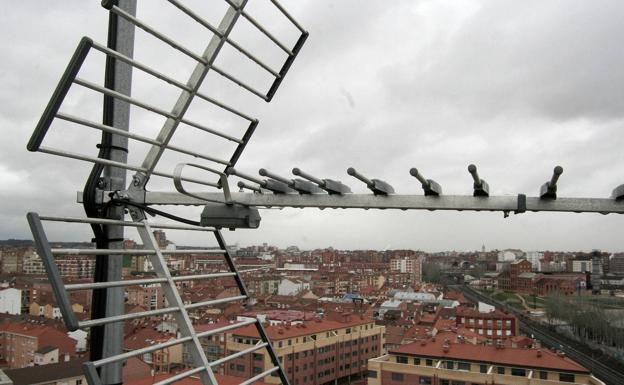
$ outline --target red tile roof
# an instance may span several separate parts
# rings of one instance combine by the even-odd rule
[[[175,338],[173,334],[159,332],[150,327],[137,328],[134,332],[133,332],[125,337],[123,345],[124,349],[129,350],[134,350],[142,348],[157,343],[164,342]]]
[[[200,324],[194,325],[194,328],[197,333],[206,332],[212,330],[230,325],[234,323],[235,322],[225,321],[219,321],[219,322]]]
[[[572,372],[589,373],[587,369],[569,358],[560,356],[549,350],[526,349],[505,347],[500,349],[493,345],[477,345],[462,343],[449,343],[450,348],[445,352],[443,346],[445,342],[442,335],[433,340],[429,340],[425,343],[417,342],[401,346],[391,351],[390,354],[400,354],[469,361],[530,368],[540,368]]]
[[[460,306],[456,308],[456,317],[473,317],[487,319],[513,319],[515,318],[512,314],[506,313],[497,308],[491,312],[481,312],[474,308],[464,306]]]
[[[280,340],[323,332],[372,323],[373,321],[367,318],[362,319],[357,316],[352,316],[350,321],[346,322],[340,322],[331,320],[307,321],[301,324],[288,327],[282,326],[265,326],[266,332],[271,340]],[[259,338],[255,325],[250,325],[236,330],[233,334],[241,336]]]

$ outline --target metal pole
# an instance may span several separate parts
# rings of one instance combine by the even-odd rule
[[[92,334],[91,343],[91,358],[98,356],[104,358],[122,353],[123,345],[123,323],[113,323],[104,326],[103,330]],[[111,13],[109,17],[109,47],[128,57],[133,57],[134,39],[134,25],[126,20]],[[132,67],[126,63],[108,57],[106,68],[106,87],[128,96],[131,94]],[[124,314],[124,294],[123,287],[113,287],[99,293],[98,309],[94,300],[93,316],[106,317]],[[104,103],[104,123],[120,130],[129,131],[130,103],[105,96]],[[110,255],[98,259],[96,265],[96,280],[116,281],[121,280],[123,255]],[[124,190],[126,186],[126,169],[107,165],[103,172],[103,184],[113,190]],[[118,162],[127,163],[128,137],[112,134],[108,159]],[[103,228],[108,243],[108,248],[117,249],[123,248],[124,226],[108,225]],[[118,363],[101,368],[102,383],[106,385],[122,384],[122,364]],[[136,0],[117,0],[118,6],[132,15],[136,14]],[[106,219],[122,220],[124,216],[123,207],[112,207],[105,214]]]

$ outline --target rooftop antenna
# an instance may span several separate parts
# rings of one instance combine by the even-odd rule
[[[195,375],[199,376],[203,384],[217,385],[213,370],[236,357],[265,349],[273,366],[242,383],[250,384],[269,375],[278,375],[282,384],[289,385],[289,381],[261,323],[257,320],[239,322],[208,332],[196,333],[188,313],[198,308],[251,299],[221,232],[221,228],[257,228],[261,219],[257,209],[237,203],[231,196],[226,171],[234,167],[258,124],[258,120],[199,89],[210,71],[266,102],[272,100],[307,38],[308,32],[275,0],[269,0],[272,7],[299,32],[294,46],[289,47],[244,9],[248,0],[225,0],[227,9],[219,24],[213,25],[192,8],[177,0],[167,0],[179,12],[206,29],[210,38],[203,53],[195,52],[136,16],[137,0],[104,0],[101,5],[109,11],[108,43],[104,46],[87,37],[81,39],[26,147],[30,150],[93,163],[93,168],[79,199],[85,208],[86,218],[57,217],[28,213],[27,219],[68,330],[91,329],[90,360],[83,365],[89,385],[122,384],[122,363],[128,359],[179,344],[185,344],[195,367],[158,383],[164,385]],[[183,250],[177,253],[216,253],[223,255],[228,268],[228,272],[172,277],[164,257],[177,252],[160,249],[151,230],[155,228],[208,232],[215,237],[219,251]],[[144,197],[151,175],[172,179],[176,190],[188,198],[199,198],[184,189],[183,182],[189,182],[222,190],[223,198],[203,201],[204,210],[200,221],[190,221],[145,205]],[[196,62],[195,67],[187,81],[183,82],[133,58],[134,33],[136,27]],[[173,315],[182,334],[180,338],[123,353],[123,321],[161,315]],[[102,137],[97,156],[44,146],[44,139],[56,119],[101,132]],[[246,350],[209,363],[198,339],[232,330],[248,325],[255,325],[262,342]],[[189,304],[182,301],[175,282],[213,279],[233,276],[241,295]],[[236,137],[185,117],[192,100],[202,100],[248,122],[243,137]],[[58,249],[50,247],[43,222],[84,223],[92,227],[96,249]],[[166,110],[131,96],[132,70],[140,71],[181,91],[172,109]],[[228,160],[172,144],[171,140],[180,125],[189,126],[214,138],[219,137],[237,145]],[[229,36],[240,18],[246,19],[258,33],[270,40],[286,56],[280,68],[275,68]],[[216,60],[224,46],[230,46],[274,79],[266,90],[260,90],[217,65]],[[142,284],[161,284],[169,307],[124,315],[124,286]],[[64,99],[73,86],[79,86],[104,95],[104,103],[102,123],[63,112]],[[53,256],[63,253],[97,257],[94,282],[83,284],[64,284]],[[165,122],[155,138],[130,132],[130,105],[165,118]],[[122,258],[125,254],[149,257],[157,278],[122,280]],[[78,76],[85,60],[95,50],[106,55],[105,82],[101,85]],[[92,318],[79,322],[72,310],[69,291],[93,290]],[[180,153],[211,164],[181,163],[171,172],[157,168],[165,152]],[[151,146],[141,164],[128,164],[128,143],[131,139]],[[143,250],[123,249],[124,230],[127,226],[136,228],[144,246]],[[217,175],[216,180],[182,176],[186,166]],[[151,223],[145,214],[155,214],[186,223],[181,225]],[[130,184],[126,184],[126,171],[135,171]],[[125,210],[130,214],[132,221],[125,221]],[[225,168],[221,172],[215,166]]]
[[[245,10],[246,0],[225,0],[229,8],[216,28],[190,8],[175,0],[167,0],[180,12],[207,29],[213,35],[202,55],[194,52],[134,15],[125,1],[103,1],[110,14],[142,30],[196,62],[196,66],[187,82],[182,82],[132,58],[130,50],[124,53],[85,37],[81,40],[39,122],[27,146],[31,150],[92,163],[111,169],[102,182],[97,172],[96,184],[88,183],[77,199],[87,207],[96,206],[95,212],[87,211],[87,218],[43,216],[33,212],[26,216],[68,329],[101,327],[143,317],[174,315],[182,336],[173,340],[121,354],[103,349],[101,358],[85,362],[85,374],[90,385],[113,384],[120,376],[120,363],[130,358],[178,344],[186,344],[192,356],[194,367],[157,384],[164,385],[198,374],[203,384],[216,384],[213,369],[235,358],[265,348],[273,366],[241,383],[248,385],[273,373],[277,374],[282,384],[290,384],[259,320],[243,321],[207,332],[196,333],[188,313],[202,307],[251,299],[221,232],[222,228],[257,228],[260,223],[259,209],[289,207],[424,210],[493,211],[518,214],[530,211],[614,213],[624,214],[624,184],[614,188],[611,198],[568,198],[551,196],[558,180],[555,176],[549,182],[544,195],[529,197],[522,193],[512,196],[493,196],[474,165],[467,167],[474,181],[471,195],[443,195],[439,184],[422,176],[415,168],[409,174],[420,181],[424,194],[398,194],[387,181],[368,178],[351,167],[346,172],[365,184],[372,193],[351,193],[350,187],[332,179],[315,177],[296,168],[291,172],[304,179],[289,179],[262,168],[260,179],[236,168],[238,160],[258,125],[258,120],[200,90],[201,85],[207,73],[212,72],[264,101],[271,101],[309,35],[276,0],[269,0],[281,15],[296,28],[298,37],[294,46],[288,47]],[[94,50],[103,53],[116,65],[122,63],[177,88],[181,93],[173,108],[166,110],[130,96],[116,82],[101,86],[77,76],[85,59]],[[228,272],[172,277],[164,257],[177,251],[160,249],[151,231],[156,228],[196,231],[213,235],[219,246],[214,252],[224,256]],[[130,132],[115,120],[96,122],[60,111],[70,87],[76,85],[99,93],[127,108],[129,104],[166,119],[157,136],[149,137]],[[157,277],[132,280],[104,279],[82,284],[64,284],[53,257],[64,253],[101,256],[109,261],[121,255],[141,255],[150,258]],[[161,284],[170,307],[126,314],[107,300],[105,316],[79,321],[74,315],[68,293],[75,290],[106,290],[106,298],[114,298],[112,291],[125,286],[139,284]],[[109,155],[95,156],[42,145],[47,133],[55,120],[61,120],[118,137],[118,142],[102,142],[100,149],[111,150]],[[232,330],[247,325],[255,325],[262,342],[243,351],[209,363],[199,343],[199,338]],[[43,222],[81,223],[93,226],[97,241],[99,230],[103,233],[97,249],[59,249],[50,247]],[[182,301],[175,282],[186,280],[207,280],[225,276],[234,278],[241,295],[189,304]],[[239,18],[244,18],[287,56],[280,69],[276,70],[229,36]],[[266,90],[260,90],[215,64],[215,59],[225,45],[235,48],[274,79]],[[247,129],[240,138],[188,118],[186,112],[192,100],[207,102],[247,122]],[[171,140],[181,123],[205,133],[212,139],[220,138],[236,144],[236,148],[228,159],[172,144]],[[111,229],[131,227],[137,229],[144,246],[141,250],[118,248],[120,238],[112,238]],[[126,148],[124,140],[143,142],[151,146],[143,162],[134,165],[126,162]],[[186,219],[154,207],[163,205],[188,205],[204,207],[199,220]],[[162,169],[161,159],[166,152],[190,155],[199,163],[180,163],[172,170]],[[146,187],[152,175],[171,179],[176,191],[165,192],[147,191]],[[136,172],[126,187],[121,189],[105,178],[114,178],[113,169]],[[188,167],[208,173],[210,178],[184,176],[182,171]],[[185,224],[151,222],[146,214],[159,215]],[[209,190],[197,192],[188,192],[183,183],[195,183]],[[230,191],[230,178],[245,179],[237,182],[242,192]],[[109,345],[118,351],[122,342],[112,336]],[[132,219],[128,221],[120,213],[127,209]],[[109,267],[99,270],[113,275]],[[109,375],[105,367],[113,367]]]

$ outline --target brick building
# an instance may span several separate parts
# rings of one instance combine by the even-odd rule
[[[369,385],[409,385],[413,384],[432,385],[450,385],[467,384],[476,385],[491,384],[504,385],[537,384],[562,385],[567,384],[604,385],[604,383],[593,376],[589,370],[568,358],[546,349],[534,349],[506,347],[502,344],[487,345],[467,343],[452,333],[444,333],[426,341],[422,341],[404,345],[392,350],[388,354],[369,361]]]
[[[384,327],[375,325],[372,319],[349,314],[341,314],[339,318],[307,321],[297,325],[266,326],[266,330],[290,380],[292,385],[315,385],[360,379],[364,377],[368,360],[381,354],[384,341]],[[248,378],[267,370],[273,366],[265,350],[260,350],[255,353],[231,361],[225,368],[225,374]],[[260,341],[254,325],[235,330],[228,338],[227,347],[229,354],[246,349]],[[271,383],[279,383],[279,377],[269,375],[264,381]]]
[[[140,306],[146,309],[151,310],[167,307],[167,303],[164,294],[164,292],[160,284],[155,284],[151,285],[137,285],[126,287],[127,300],[127,304]]]
[[[463,327],[481,336],[491,339],[505,339],[519,335],[519,324],[516,317],[500,310],[495,310],[491,312],[481,312],[477,309],[461,306],[455,309],[456,313],[455,320],[457,327]]]
[[[413,283],[417,283],[422,281],[422,263],[423,258],[419,256],[408,256],[396,258],[392,258],[390,261],[390,272],[406,273],[410,274]]]
[[[47,347],[57,347],[59,350],[59,356],[62,357],[75,355],[77,341],[69,337],[61,331],[53,327],[46,325],[35,325],[24,322],[17,323],[6,323],[0,325],[0,363],[10,368],[22,368],[35,365],[35,353],[40,350]]]

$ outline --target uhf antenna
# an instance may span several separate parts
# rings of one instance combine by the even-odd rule
[[[227,10],[218,25],[213,25],[190,7],[177,0],[168,0],[179,12],[206,29],[210,39],[202,53],[195,52],[136,16],[136,0],[102,1],[102,6],[109,11],[109,41],[105,46],[87,37],[82,38],[60,80],[27,146],[28,150],[94,163],[93,169],[79,198],[85,207],[86,218],[55,217],[29,213],[27,219],[68,330],[90,329],[90,360],[84,363],[85,376],[90,385],[122,383],[122,365],[126,360],[180,344],[185,345],[192,359],[192,368],[158,383],[164,385],[195,375],[199,376],[203,384],[217,385],[213,370],[235,358],[264,349],[272,366],[242,383],[250,384],[269,375],[275,375],[286,385],[289,381],[260,321],[256,319],[235,323],[206,332],[196,332],[188,312],[198,309],[231,302],[250,300],[250,296],[220,230],[221,228],[258,227],[261,219],[257,209],[238,204],[231,197],[226,170],[234,167],[258,125],[258,120],[200,89],[208,73],[212,72],[266,102],[272,100],[309,34],[276,0],[269,1],[280,15],[298,31],[295,46],[288,46],[244,9],[248,0],[226,0]],[[183,181],[221,189],[222,197],[211,204],[203,200],[205,208],[201,221],[192,221],[148,207],[141,198],[152,175],[171,179],[178,190],[193,196],[184,190]],[[133,58],[134,30],[138,28],[196,62],[188,80],[183,82]],[[123,352],[123,322],[153,316],[173,316],[179,328],[180,337],[128,352]],[[102,136],[97,156],[42,145],[53,123],[58,120],[100,131]],[[212,362],[207,360],[199,339],[232,330],[254,324],[262,341],[248,349]],[[89,224],[92,228],[97,249],[58,249],[50,246],[43,223],[54,222]],[[178,89],[180,94],[171,109],[166,110],[131,96],[132,70],[140,71]],[[215,253],[224,256],[228,271],[208,274],[172,276],[165,259],[168,254]],[[176,285],[180,281],[201,281],[232,276],[241,295],[193,303],[183,301]],[[247,122],[247,129],[240,138],[187,118],[186,113],[193,100],[201,100]],[[285,59],[279,68],[274,68],[230,36],[239,19],[244,19],[285,54]],[[190,250],[174,251],[161,249],[153,234],[155,228],[195,231],[212,234],[219,246],[218,250]],[[252,63],[274,79],[266,90],[258,89],[217,65],[216,60],[225,45],[237,50]],[[180,125],[189,126],[212,138],[219,137],[237,145],[229,158],[221,158],[172,144],[172,139]],[[64,112],[62,108],[68,92],[76,85],[104,95],[103,123]],[[162,286],[169,307],[128,314],[124,313],[124,286],[153,284]],[[97,257],[94,283],[65,284],[53,257],[64,253]],[[131,105],[164,118],[165,122],[154,138],[130,132],[129,113]],[[122,256],[148,256],[157,278],[121,280]],[[105,82],[101,85],[79,77],[83,63],[94,50],[106,55]],[[78,320],[72,310],[69,292],[93,290],[92,315],[91,320]],[[159,169],[158,165],[165,152],[189,155],[207,164],[180,164],[172,171]],[[128,141],[146,142],[150,147],[142,163],[128,164]],[[123,249],[125,227],[137,228],[144,250]],[[201,170],[217,178],[200,179],[181,175],[186,166]],[[186,223],[182,225],[149,222],[147,213],[156,214]],[[126,171],[136,172],[126,186]],[[103,191],[113,191],[104,203]],[[125,220],[124,211],[129,210],[132,221]]]
[[[495,211],[503,214],[533,212],[624,213],[624,184],[616,187],[609,198],[568,198],[559,196],[558,183],[564,169],[558,165],[537,195],[497,196],[472,163],[468,167],[473,190],[467,195],[445,195],[439,182],[424,177],[416,167],[405,173],[420,182],[423,194],[401,194],[387,181],[367,176],[367,172],[348,167],[346,174],[364,184],[371,193],[353,193],[348,185],[338,180],[318,177],[297,167],[292,169],[293,178],[261,167],[256,175],[236,168],[239,159],[259,123],[257,119],[199,89],[208,72],[212,72],[264,101],[271,101],[307,38],[307,31],[275,0],[269,0],[281,16],[299,32],[294,46],[286,45],[245,10],[246,0],[226,0],[228,9],[218,26],[214,26],[189,7],[176,0],[168,0],[178,11],[210,32],[212,37],[202,53],[196,53],[134,15],[134,0],[103,1],[117,27],[108,32],[113,38],[106,47],[86,37],[81,40],[28,144],[30,150],[97,164],[78,200],[85,205],[87,218],[55,217],[29,213],[27,219],[68,330],[87,329],[103,332],[105,343],[93,342],[98,349],[84,366],[89,385],[120,383],[121,363],[130,358],[179,344],[187,345],[194,367],[158,383],[165,385],[197,374],[204,384],[217,384],[212,370],[233,359],[260,349],[266,350],[273,366],[241,383],[247,385],[275,373],[284,385],[290,383],[259,320],[243,321],[205,332],[196,333],[188,312],[203,307],[249,299],[249,294],[221,232],[222,228],[258,228],[261,220],[258,209],[290,207],[422,210]],[[227,272],[173,277],[164,257],[177,251],[160,249],[151,231],[156,228],[197,231],[214,235],[228,268]],[[135,26],[196,62],[195,68],[185,83],[132,58],[133,30]],[[180,327],[180,337],[121,354],[120,334],[113,329],[126,321],[144,317],[172,315]],[[100,153],[96,156],[42,145],[48,131],[56,119],[103,132]],[[262,340],[248,349],[208,363],[198,339],[252,324]],[[180,95],[171,109],[165,110],[129,95],[129,67],[144,73],[180,90]],[[98,249],[57,249],[50,246],[42,223],[51,222],[91,224]],[[234,278],[240,292],[239,296],[193,303],[182,302],[176,284],[180,281],[202,281],[226,276]],[[229,36],[239,19],[244,19],[283,52],[286,58],[280,67],[275,69]],[[214,63],[222,48],[227,45],[237,50],[274,80],[266,90],[257,89]],[[164,291],[169,307],[126,314],[117,299],[124,285],[160,284]],[[188,118],[186,112],[192,100],[201,100],[247,122],[247,129],[240,138]],[[104,119],[101,123],[63,112],[61,107],[70,88],[76,85],[105,95]],[[64,253],[96,256],[101,260],[94,283],[64,284],[53,257]],[[220,138],[235,144],[235,149],[228,159],[172,144],[171,140],[180,125],[189,126],[213,139]],[[166,119],[156,137],[143,136],[128,130],[126,112],[130,105]],[[157,277],[121,281],[118,264],[120,255],[148,256]],[[78,76],[85,58],[94,50],[106,54],[108,62],[105,85],[99,85]],[[91,320],[78,320],[72,311],[69,293],[78,290],[93,290],[98,309]],[[188,205],[204,207],[199,220],[191,220],[157,209],[159,205]],[[144,142],[151,147],[141,163],[126,163],[127,141]],[[195,163],[180,163],[171,170],[158,167],[165,152],[194,156]],[[123,249],[120,245],[125,227],[136,228],[145,249]],[[176,191],[146,191],[151,176],[170,178]],[[159,215],[185,224],[151,222],[146,214]],[[183,175],[188,168],[205,172],[209,179]],[[189,192],[184,183],[199,184],[209,190]],[[121,183],[126,171],[136,172],[126,186]],[[231,191],[230,180],[237,177],[240,192]],[[122,212],[127,209],[132,219],[126,220]],[[194,251],[183,250],[176,253],[190,253]],[[104,178],[99,178],[103,166]]]

